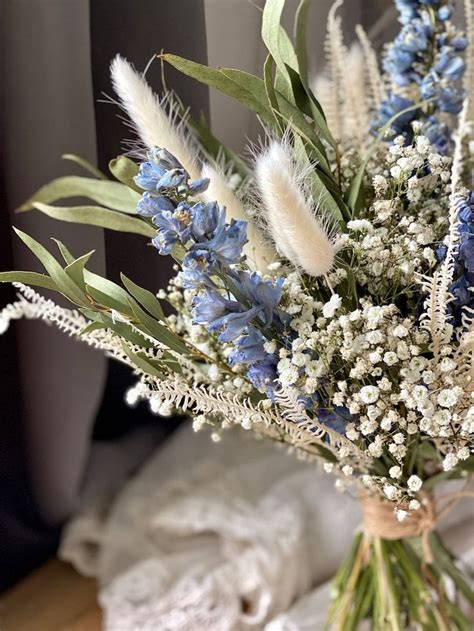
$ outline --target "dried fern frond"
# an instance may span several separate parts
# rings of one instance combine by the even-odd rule
[[[242,425],[268,437],[288,444],[306,458],[317,459],[319,452],[316,446],[320,445],[336,454],[343,445],[360,459],[360,468],[364,471],[367,464],[366,456],[344,437],[338,433],[325,427],[309,418],[294,401],[290,394],[281,394],[277,405],[269,409],[263,409],[261,404],[253,405],[249,399],[218,390],[210,385],[192,385],[175,378],[156,381],[150,396],[158,397],[163,404],[187,411],[218,417],[226,422],[228,426]]]
[[[325,47],[328,79],[331,86],[331,97],[327,105],[328,108],[326,112],[331,130],[335,137],[341,139],[343,134],[343,105],[344,101],[343,86],[343,77],[346,54],[341,23],[341,19],[337,14],[338,9],[343,5],[343,0],[336,0],[329,11],[327,25],[327,34],[325,42]]]
[[[48,324],[53,325],[66,334],[88,344],[94,348],[102,350],[119,360],[126,361],[126,356],[118,339],[109,329],[100,329],[83,334],[83,330],[90,322],[76,310],[60,307],[51,300],[45,298],[30,287],[21,283],[13,283],[20,293],[19,299],[6,307],[0,312],[0,320],[3,324],[3,332],[7,328],[10,320],[23,318],[34,320],[41,320]]]
[[[433,354],[436,361],[440,360],[442,346],[451,339],[453,330],[448,309],[450,303],[453,299],[449,289],[453,281],[454,269],[454,264],[460,237],[459,228],[460,222],[458,217],[460,205],[465,199],[467,191],[462,185],[465,158],[464,151],[464,142],[468,129],[466,120],[469,102],[465,101],[460,117],[455,139],[455,143],[451,173],[451,189],[449,213],[449,223],[446,241],[447,249],[445,257],[439,268],[435,271],[432,278],[422,277],[422,286],[427,295],[425,302],[425,312],[422,317],[423,326],[430,334]]]
[[[344,139],[356,139],[359,144],[366,144],[369,134],[370,122],[370,118],[367,95],[366,80],[366,62],[361,47],[355,42],[346,53],[343,72],[344,92],[343,112],[344,116],[343,125],[343,135]]]
[[[331,7],[328,15],[327,34],[325,45],[327,66],[325,72],[314,79],[314,91],[321,103],[327,117],[328,125],[336,138],[343,141],[357,139],[358,143],[366,144],[369,130],[370,112],[381,93],[381,80],[374,53],[364,32],[362,36],[361,44],[354,43],[349,50],[344,43],[341,19],[337,12],[344,2],[340,0]]]
[[[382,77],[380,71],[376,52],[374,50],[367,34],[361,25],[357,25],[355,30],[362,49],[365,66],[369,97],[370,108],[374,110],[378,110],[385,95],[385,91]]]
[[[474,119],[474,0],[465,0],[464,5],[466,28],[466,33],[468,44],[465,54],[465,58],[466,68],[463,80],[465,92],[469,100],[469,106],[466,115],[466,120],[471,123]]]

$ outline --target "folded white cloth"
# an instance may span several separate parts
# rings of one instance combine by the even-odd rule
[[[104,628],[109,631],[242,631],[262,629],[266,631],[317,631],[323,628],[329,597],[328,580],[345,554],[360,519],[357,501],[335,492],[333,479],[266,441],[255,441],[243,432],[227,432],[220,443],[212,443],[207,433],[195,434],[187,424],[152,456],[148,463],[120,493],[101,528],[101,541],[94,566],[102,588],[99,599],[104,611]],[[473,540],[466,547],[474,549]]]

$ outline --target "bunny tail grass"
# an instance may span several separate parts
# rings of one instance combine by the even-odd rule
[[[142,74],[136,71],[128,61],[118,54],[112,62],[111,67],[112,83],[123,107],[131,120],[136,131],[143,143],[150,148],[156,146],[165,148],[177,158],[193,179],[197,179],[200,175],[200,171],[196,152],[178,124],[176,124],[163,108],[158,97],[152,90],[145,80]]]
[[[221,170],[209,164],[205,164],[202,169],[201,177],[205,178],[209,178],[209,185],[207,189],[201,196],[206,202],[211,202],[217,200],[220,206],[225,206],[226,210],[226,217],[229,222],[231,219],[247,221],[247,235],[248,241],[244,248],[249,263],[255,270],[263,272],[267,270],[269,264],[277,258],[276,253],[271,244],[267,242],[262,232],[245,211],[242,203],[231,188],[225,175]]]
[[[274,140],[263,153],[256,158],[256,178],[270,232],[278,250],[296,266],[312,276],[321,276],[328,273],[334,265],[335,251],[334,244],[321,223],[315,215],[314,211],[302,188],[289,147]]]

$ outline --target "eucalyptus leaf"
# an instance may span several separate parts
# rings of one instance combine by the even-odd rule
[[[109,170],[118,181],[134,191],[141,194],[143,191],[135,184],[134,177],[139,173],[139,166],[129,158],[123,155],[121,155],[109,162]]]
[[[330,175],[329,165],[327,159],[326,153],[321,141],[315,131],[307,121],[303,113],[294,105],[280,92],[274,89],[273,94],[276,101],[278,113],[293,125],[295,130],[307,139],[311,144],[319,167]],[[268,97],[268,87],[262,79],[243,71],[229,68],[222,68],[221,72],[226,76],[244,89],[250,88],[253,94],[263,106],[267,107]],[[275,112],[273,111],[274,118],[271,121],[271,126],[281,133],[281,121],[275,118]]]
[[[0,272],[0,282],[9,282],[11,283],[16,282],[47,289],[55,291],[59,291],[58,287],[51,277],[41,273],[26,271],[7,271],[5,272]]]
[[[84,279],[84,268],[94,251],[94,249],[88,253],[71,262],[71,263],[66,266],[65,271],[69,276],[81,289],[84,293],[86,290]]]
[[[267,0],[264,7],[262,18],[262,28],[261,32],[263,41],[275,61],[277,67],[283,77],[287,77],[287,65],[297,70],[297,59],[290,41],[287,35],[281,27],[280,22],[285,0]]]
[[[311,0],[300,0],[295,16],[294,31],[295,46],[299,72],[299,79],[307,95],[308,99],[309,112],[308,113],[313,119],[318,128],[321,135],[332,147],[336,148],[336,143],[327,125],[327,122],[322,108],[312,91],[309,85],[308,76],[308,68],[306,42],[306,27],[308,11],[310,6]]]
[[[365,196],[363,184],[363,179],[365,172],[367,161],[364,161],[359,168],[350,184],[346,194],[347,205],[351,209],[353,217],[357,217],[361,210],[363,210],[365,206]]]
[[[189,354],[189,349],[179,336],[161,324],[155,319],[147,314],[138,304],[133,298],[129,298],[129,303],[135,317],[143,328],[143,331],[166,346],[170,349],[181,354]]]
[[[48,205],[38,202],[34,202],[34,207],[48,216],[58,220],[73,223],[91,225],[121,232],[133,233],[152,238],[156,235],[156,229],[141,219],[133,217],[101,207],[95,206],[60,207]]]
[[[75,258],[64,244],[59,240],[53,237],[52,238],[52,239],[57,245],[63,258],[67,265],[71,264],[75,259]]]
[[[314,131],[306,120],[304,116],[289,103],[284,98],[280,93],[277,93],[280,114],[292,131],[299,136],[307,143],[309,152],[309,157],[315,168],[326,174],[328,178],[333,179],[325,154],[325,151],[319,139],[315,138]]]
[[[88,291],[92,291],[95,295],[95,299],[101,304],[109,308],[131,317],[133,314],[129,304],[129,297],[127,293],[123,288],[112,281],[88,270],[84,268],[84,279],[88,287]],[[57,244],[66,263],[69,265],[75,260],[74,257],[65,245],[61,241],[54,239]],[[84,314],[88,317],[91,315]],[[107,302],[100,302],[103,300]]]
[[[159,320],[164,320],[165,316],[160,303],[156,296],[151,292],[137,285],[122,273],[121,274],[121,279],[125,287],[136,300],[154,317]]]
[[[79,305],[87,304],[86,298],[80,287],[72,280],[54,257],[41,244],[25,233],[14,227],[15,232],[25,244],[41,262],[57,287],[57,290],[62,293],[73,302]]]
[[[25,212],[35,207],[37,203],[49,204],[64,199],[80,197],[87,198],[99,204],[118,211],[130,214],[136,214],[136,207],[140,197],[137,193],[121,183],[76,176],[65,176],[53,180],[41,188],[23,204],[18,208],[16,212]]]
[[[306,41],[306,27],[308,11],[310,6],[311,0],[300,0],[295,16],[294,33],[295,46],[299,72],[302,82],[305,88],[308,83],[308,67]]]
[[[184,74],[198,81],[216,89],[225,94],[237,100],[261,117],[264,122],[271,126],[274,126],[274,120],[271,112],[264,101],[249,90],[247,86],[243,86],[228,76],[220,69],[214,69],[198,63],[190,61],[178,56],[170,54],[162,54],[161,58]],[[255,88],[255,81],[253,81],[252,88]],[[228,71],[233,69],[224,69]]]
[[[280,134],[283,134],[284,130],[281,117],[279,115],[279,107],[275,91],[273,79],[274,60],[270,53],[267,56],[264,66],[264,85],[269,104],[275,117],[275,121],[279,128]]]
[[[128,295],[117,285],[106,279],[99,276],[92,277],[89,271],[85,276],[87,292],[97,304],[132,318],[134,314],[128,303]]]
[[[93,164],[84,158],[75,154],[66,153],[62,155],[62,159],[66,160],[71,161],[77,164],[86,171],[93,175],[96,178],[102,180],[107,180],[107,176],[99,169]]]

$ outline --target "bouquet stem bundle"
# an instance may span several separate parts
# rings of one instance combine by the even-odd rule
[[[332,589],[333,602],[328,617],[328,628],[334,631],[350,631],[358,629],[364,620],[371,620],[373,631],[399,631],[410,629],[429,631],[436,629],[443,631],[467,631],[472,628],[470,620],[466,614],[466,608],[474,606],[474,576],[446,547],[441,536],[436,529],[437,519],[433,508],[434,502],[427,496],[423,497],[424,514],[418,521],[405,524],[395,519],[388,502],[366,496],[360,499],[365,520],[362,530],[354,536],[352,548],[336,574]],[[453,494],[452,502],[459,500],[459,494]]]

